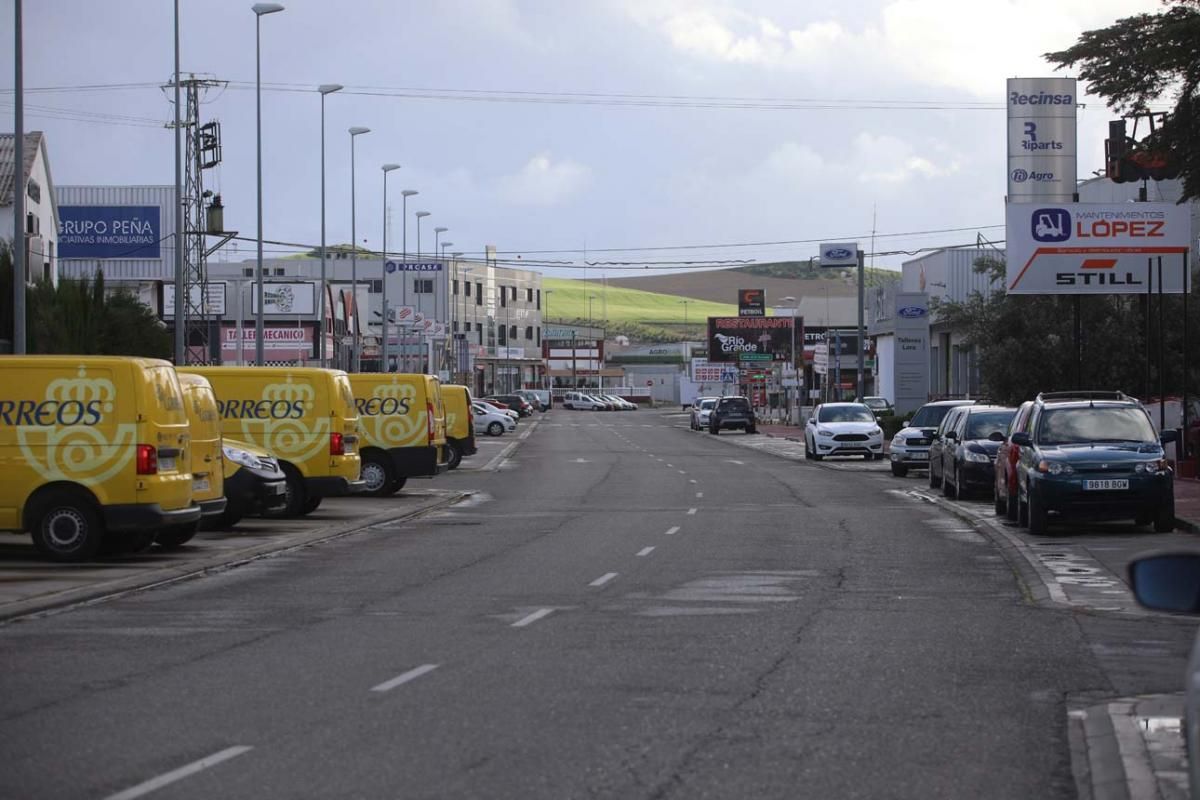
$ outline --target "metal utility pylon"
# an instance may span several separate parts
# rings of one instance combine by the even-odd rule
[[[181,238],[184,256],[184,270],[183,295],[184,319],[176,322],[183,326],[185,346],[185,364],[215,363],[210,341],[212,313],[208,302],[207,257],[215,248],[206,248],[206,235],[212,232],[206,218],[206,195],[203,178],[204,171],[219,165],[221,158],[220,123],[215,121],[200,124],[201,95],[213,88],[224,88],[227,82],[209,78],[197,78],[194,74],[179,83],[186,93],[186,112],[181,123],[185,130],[185,143],[183,195],[180,201],[183,205],[184,229]]]

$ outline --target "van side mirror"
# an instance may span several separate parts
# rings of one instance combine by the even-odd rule
[[[1149,555],[1133,560],[1128,567],[1129,583],[1135,597],[1140,604],[1149,609],[1193,614],[1200,613],[1200,552],[1174,552]]]
[[[988,437],[989,440],[995,442],[1003,442],[1005,438],[1004,433],[1000,431],[993,431]]]
[[[1173,429],[1169,430],[1165,430],[1161,432],[1159,437],[1160,443],[1164,445],[1178,441],[1178,431]]]
[[[1011,435],[1010,439],[1011,443],[1018,446],[1027,447],[1032,446],[1032,441],[1030,435],[1025,432],[1016,432]]]

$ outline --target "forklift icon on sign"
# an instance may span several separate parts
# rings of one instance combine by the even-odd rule
[[[1071,220],[1069,211],[1059,208],[1043,208],[1035,211],[1031,217],[1033,238],[1039,242],[1063,242],[1071,237]]]

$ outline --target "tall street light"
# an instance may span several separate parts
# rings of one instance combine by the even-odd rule
[[[450,320],[450,290],[449,266],[445,261],[446,248],[453,246],[453,242],[441,242],[439,246],[444,277],[443,284],[443,300],[441,312],[443,316],[441,322],[445,327],[445,339],[441,350],[442,354],[441,359],[442,367],[448,369],[449,365],[449,359],[448,354],[449,350],[448,343],[453,341]],[[443,231],[448,230],[442,227]]]
[[[442,304],[438,304],[438,296],[448,293],[449,285],[449,281],[448,270],[443,262],[442,267],[441,281],[444,285],[445,293],[441,288],[435,293],[434,300],[434,313],[439,322],[445,322],[448,328],[448,320],[443,318],[443,313]],[[444,256],[444,252],[439,244],[440,234],[448,231],[448,227],[440,226],[434,228],[435,238],[434,258],[437,259],[439,255]],[[449,304],[445,304],[447,309]],[[448,312],[445,317],[448,318]]]
[[[589,330],[588,335],[590,341],[594,342],[594,337],[591,330],[593,324],[592,320],[593,318],[592,305],[597,296],[595,295],[588,295],[588,326]],[[596,389],[603,389],[601,376],[599,374],[600,365],[597,359],[596,365],[597,367],[597,374]]]
[[[356,221],[355,158],[355,140],[357,136],[371,132],[369,128],[356,126],[348,129],[351,145],[351,206],[352,228],[351,244],[352,266],[352,300],[354,328],[353,333],[353,342],[352,371],[357,372],[361,371],[361,314],[358,303],[357,290],[357,254]]]
[[[678,302],[684,306],[684,316],[685,336],[687,335],[688,317],[688,304],[689,304],[695,301],[688,299],[683,299]]]
[[[383,179],[383,238],[381,271],[382,279],[382,329],[381,360],[382,372],[390,372],[389,323],[389,312],[387,298],[388,271],[387,228],[387,181],[388,173],[400,168],[399,164],[390,163],[382,165]]]
[[[407,305],[407,286],[409,278],[405,265],[407,261],[407,217],[406,206],[408,198],[419,194],[418,190],[404,189],[402,193],[402,256],[400,268],[402,283],[402,305]],[[408,355],[407,340],[409,336],[405,335],[405,345],[402,350],[404,365],[402,371],[409,372],[407,365]]]
[[[251,7],[256,16],[256,151],[257,173],[257,238],[256,283],[257,304],[256,319],[256,363],[260,366],[264,366],[264,326],[263,209],[262,169],[262,125],[261,102],[261,56],[260,33],[262,16],[284,10],[284,6],[277,3],[256,3]],[[176,325],[181,324],[183,320],[176,318]],[[177,230],[177,248],[180,243],[178,239],[180,232]],[[183,291],[183,287],[176,286],[177,291]],[[239,341],[239,348],[243,344]]]
[[[797,298],[793,296],[781,297],[781,301],[790,303],[792,321],[791,332],[791,353],[790,358],[793,369],[793,379],[796,383],[794,388],[797,400],[799,398],[800,384],[799,378],[800,370],[797,364],[801,360],[797,358],[795,334],[795,329],[797,313]],[[785,405],[789,425],[792,420],[792,405],[787,402],[792,393],[785,386]],[[794,404],[798,406],[799,402]]]
[[[417,223],[417,258],[420,262],[421,256],[420,234],[421,232],[421,220],[425,217],[430,216],[430,212],[424,211],[418,211],[414,213]],[[421,343],[425,351],[421,358],[427,361],[428,357],[428,348],[424,347],[425,343],[425,339],[422,335]],[[423,313],[422,295],[418,292],[417,303],[418,310]],[[426,362],[424,372],[428,372],[430,365]]]
[[[317,89],[321,97],[321,156],[320,160],[321,176],[321,256],[320,287],[318,359],[321,366],[326,366],[326,307],[327,279],[326,254],[326,181],[325,158],[325,97],[344,88],[341,84],[321,84]]]

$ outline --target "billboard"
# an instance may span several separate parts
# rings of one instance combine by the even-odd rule
[[[927,295],[922,292],[908,293],[898,292],[895,297],[894,333],[895,339],[893,360],[894,378],[894,404],[899,414],[915,410],[928,401],[930,364],[929,343],[929,333],[930,321]]]
[[[1009,203],[1052,202],[1072,202],[1076,189],[1076,109],[1078,101],[1075,78],[1012,78],[1007,81],[1007,189]]]
[[[109,206],[59,205],[59,235],[58,254],[60,259],[159,259],[161,255],[161,231],[160,208],[156,206]]]
[[[402,272],[441,272],[443,269],[443,263],[439,262],[397,262],[388,260],[385,266],[386,272],[390,274],[394,273],[398,270]]]
[[[1162,291],[1169,294],[1186,292],[1184,258],[1191,240],[1190,208],[1170,203],[1068,204],[1010,203],[1006,210],[1007,290],[1008,294],[1131,294],[1159,291],[1157,262],[1162,257]]]
[[[792,341],[803,342],[803,319],[788,317],[708,317],[708,359],[713,362],[738,362],[775,361],[792,362]]]
[[[834,243],[820,243],[819,267],[838,268],[858,266],[858,242],[836,242]]]
[[[226,316],[226,294],[227,284],[223,282],[211,282],[206,285],[207,290],[204,307],[205,314],[213,316]],[[164,283],[162,287],[162,318],[173,318],[175,313],[175,285],[171,283]],[[199,305],[200,297],[200,286],[191,286],[191,302],[194,307]]]
[[[316,284],[308,282],[268,282],[263,285],[264,304],[263,315],[295,316],[315,314]],[[250,288],[251,304],[251,313],[257,314],[258,306],[258,293],[256,285]]]
[[[765,317],[765,292],[761,289],[738,289],[738,311],[740,317]]]

